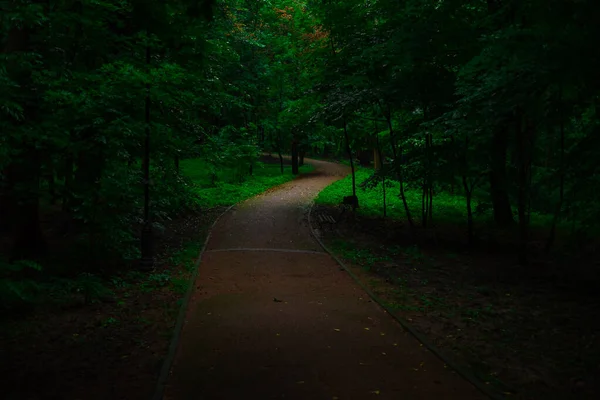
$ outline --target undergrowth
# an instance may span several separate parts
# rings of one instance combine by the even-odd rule
[[[439,192],[434,194],[433,203],[433,221],[457,224],[466,224],[467,217],[466,200],[464,195],[457,193]],[[381,183],[374,188],[362,188],[361,184],[369,179],[373,173],[372,169],[358,167],[355,174],[357,187],[356,192],[359,202],[358,214],[368,217],[383,217],[383,189]],[[352,194],[352,176],[348,175],[343,179],[335,182],[324,189],[315,200],[316,204],[331,205],[338,205],[343,197]],[[399,183],[387,180],[386,188],[387,216],[392,219],[402,220],[406,218],[405,210],[399,194]],[[472,199],[472,205],[473,217],[476,222],[484,224],[490,224],[493,218],[491,206],[484,197]],[[422,194],[420,189],[405,186],[405,194],[408,206],[414,218],[418,220],[421,212]],[[547,227],[551,224],[552,216],[538,213],[531,212],[531,226],[535,228]]]
[[[199,197],[200,206],[205,207],[228,206],[256,195],[272,187],[285,183],[294,177],[289,166],[285,166],[284,173],[281,173],[279,164],[268,164],[257,162],[253,167],[253,175],[242,174],[237,167],[215,169],[202,159],[191,159],[182,161],[181,166],[183,173],[194,182],[194,191]],[[301,173],[308,173],[314,168],[307,164],[299,168]]]
[[[0,261],[0,314],[10,315],[32,310],[36,306],[50,306],[80,303],[84,305],[97,303],[109,299],[122,303],[118,296],[130,290],[137,290],[147,293],[167,287],[175,293],[183,295],[187,289],[189,274],[192,270],[200,248],[202,238],[190,237],[180,250],[176,251],[168,261],[168,267],[151,273],[132,270],[110,276],[104,276],[100,273],[86,271],[67,277],[60,277],[54,274],[52,268],[46,268],[34,261],[24,260],[16,262]],[[191,192],[196,195],[186,201],[203,209],[221,206],[229,206],[258,194],[270,188],[284,183],[294,178],[290,167],[286,166],[282,175],[278,164],[255,163],[251,177],[247,170],[241,171],[239,167],[223,167],[216,170],[208,163],[201,159],[188,159],[181,162],[182,175],[192,184]],[[300,168],[300,172],[309,172],[314,168],[308,164]]]

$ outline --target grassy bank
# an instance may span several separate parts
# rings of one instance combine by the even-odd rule
[[[204,207],[227,206],[254,196],[270,188],[284,183],[294,178],[289,165],[285,165],[283,175],[281,173],[279,164],[257,162],[253,167],[252,176],[247,175],[248,167],[242,171],[238,168],[223,168],[216,170],[200,159],[183,160],[181,164],[182,173],[194,182],[194,192],[199,196],[200,205]],[[300,173],[307,173],[314,169],[311,165],[306,164],[300,168]]]
[[[435,194],[433,200],[433,217],[435,222],[466,224],[467,217],[466,200],[461,190],[457,187],[457,192],[453,194],[443,192]],[[383,188],[380,183],[376,188],[363,190],[359,185],[372,175],[373,170],[369,169],[357,168],[356,173],[357,195],[360,207],[356,212],[366,217],[383,217]],[[352,175],[346,177],[334,183],[323,190],[316,199],[316,204],[331,205],[338,205],[342,198],[352,193]],[[399,195],[399,184],[395,182],[386,182],[387,216],[393,219],[401,220],[406,218],[405,210]],[[417,189],[405,188],[405,194],[409,209],[416,220],[420,219],[422,196],[421,191]],[[475,223],[486,224],[492,222],[492,210],[490,206],[477,209],[477,205],[481,202],[478,198],[473,198],[472,205]],[[552,215],[545,215],[533,212],[531,216],[531,227],[548,227],[552,219]]]

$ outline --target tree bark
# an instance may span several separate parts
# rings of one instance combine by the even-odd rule
[[[39,155],[36,150],[30,149],[20,162],[15,162],[8,167],[7,182],[12,198],[10,202],[12,235],[13,241],[11,255],[12,259],[34,258],[44,254],[46,250],[46,245],[40,225],[39,204],[39,192],[40,170]]]
[[[400,187],[400,196],[404,207],[412,237],[415,239],[414,223],[408,205],[405,194],[401,162],[399,157],[402,157],[402,148],[397,149],[397,144],[395,138],[395,131],[394,133],[391,117],[391,110],[388,104],[387,111],[384,111],[380,103],[379,105],[386,119],[390,136],[390,141],[396,170],[396,174]]]
[[[283,158],[281,150],[282,143],[281,137],[281,133],[279,128],[277,128],[277,151],[280,163],[280,170],[282,175],[284,172],[284,165]]]
[[[10,161],[5,171],[5,193],[4,204],[7,208],[8,222],[12,235],[13,242],[11,252],[11,258],[16,259],[35,257],[44,253],[46,249],[46,244],[41,230],[39,212],[39,188],[41,169],[41,156],[34,146],[17,137],[8,136],[8,140],[11,146],[19,150],[21,154]],[[36,123],[38,107],[37,98],[31,86],[31,71],[11,61],[7,66],[6,70],[10,78],[19,84],[24,91],[25,97],[22,102],[24,119],[11,121],[15,127]],[[29,50],[31,45],[30,41],[31,31],[28,27],[12,26],[8,33],[3,51],[6,53],[25,52]]]
[[[549,236],[546,243],[545,250],[546,253],[549,253],[553,245],[555,240],[556,230],[556,225],[559,219],[563,204],[564,200],[565,169],[564,168],[565,142],[565,136],[564,121],[562,118],[562,114],[561,112],[560,131],[560,148],[559,171],[559,200],[554,214],[550,232]],[[558,98],[560,102],[562,96]],[[562,104],[560,107],[562,108]]]
[[[376,145],[375,154],[375,160],[379,162],[379,166],[377,169],[377,162],[375,163],[377,171],[382,168],[382,160],[383,160],[379,138],[377,131],[375,133]],[[386,218],[387,216],[387,210],[386,187],[386,181],[385,174],[382,174],[382,180],[383,202],[383,217]]]
[[[299,164],[298,143],[295,137],[294,136],[292,143],[291,155],[292,161],[292,174],[295,175],[299,174]]]
[[[377,170],[381,169],[382,163],[382,159],[381,152],[379,147],[378,147],[373,150],[374,160],[374,169]],[[379,142],[378,135],[376,137],[377,142]]]
[[[473,224],[472,201],[472,188],[469,187],[468,181],[466,175],[463,174],[462,177],[463,187],[465,191],[467,212],[467,217],[468,239],[468,245],[471,246],[474,244],[474,233]]]
[[[491,147],[491,165],[489,176],[490,190],[490,194],[493,206],[494,220],[497,226],[502,227],[510,226],[514,222],[508,194],[506,167],[508,144],[508,129],[504,124],[493,132]]]
[[[355,199],[357,199],[356,194],[356,182],[354,162],[353,160],[351,148],[349,142],[349,136],[347,130],[347,126],[345,116],[344,117],[343,124],[346,149],[350,162],[352,177],[352,194]],[[355,205],[353,205],[353,210],[355,209]]]
[[[519,226],[519,264],[524,265],[528,264],[529,219],[529,201],[530,187],[531,165],[531,157],[533,141],[534,129],[532,121],[520,112],[518,112],[516,118],[517,157],[518,159],[518,204]]]

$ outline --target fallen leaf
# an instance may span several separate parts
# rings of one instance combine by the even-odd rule
[[[363,328],[368,331],[371,329],[369,328]]]
[[[380,353],[385,356],[387,354],[384,352]]]
[[[375,390],[370,392],[373,394],[379,395],[380,393],[380,391],[379,390]]]
[[[340,329],[336,328],[334,328],[334,331],[339,332],[340,332]]]
[[[380,334],[381,336],[385,336],[385,333],[381,332]]]
[[[397,343],[393,343],[393,346],[397,346]]]

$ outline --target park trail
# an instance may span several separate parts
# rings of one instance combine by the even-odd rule
[[[319,191],[349,173],[348,168],[339,164],[310,160],[315,167],[314,171],[242,203],[222,217],[215,227],[202,258],[175,359],[170,372],[164,396],[164,400],[271,399],[433,399],[485,399],[475,388],[428,351],[367,295],[312,238],[307,219],[309,205]]]

